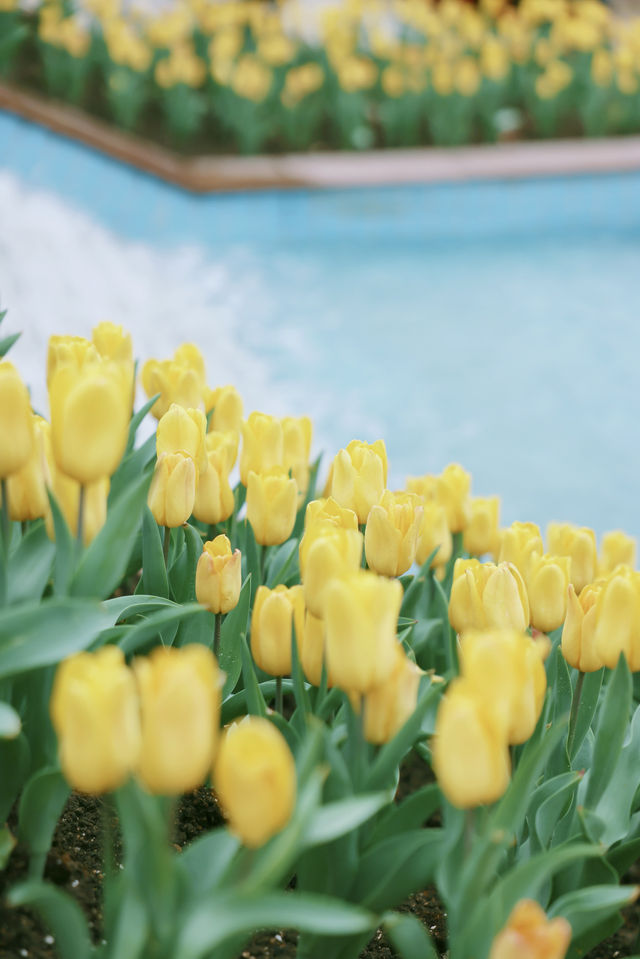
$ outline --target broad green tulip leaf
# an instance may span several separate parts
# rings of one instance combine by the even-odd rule
[[[359,858],[357,876],[353,890],[353,898],[372,909],[385,909],[399,904],[413,891],[423,888],[434,879],[443,851],[443,830],[429,828],[407,831],[398,836],[390,836],[365,851]]]
[[[258,587],[262,584],[262,564],[266,563],[265,554],[268,547],[262,546],[256,543],[255,537],[251,526],[247,519],[244,522],[244,537],[245,553],[243,553],[243,574],[245,578],[251,576],[253,584],[256,584],[254,591],[254,597]]]
[[[447,596],[440,581],[432,574],[432,580],[434,587],[435,610],[442,623],[446,673],[450,677],[458,676],[459,671],[457,641],[457,636],[450,624],[448,614],[448,601]]]
[[[103,599],[109,596],[122,580],[141,524],[142,512],[146,500],[149,482],[149,478],[143,474],[122,494],[108,512],[105,524],[92,542],[83,553],[71,585],[71,594],[77,596],[98,596]]]
[[[296,632],[294,623],[292,621],[291,638],[291,655],[292,667],[291,671],[294,689],[295,700],[297,708],[296,713],[299,713],[303,720],[311,711],[311,703],[300,660],[298,648],[298,644],[296,640]]]
[[[551,841],[555,829],[563,813],[570,805],[581,778],[577,773],[570,772],[556,777],[550,781],[554,786],[553,790],[549,789],[535,811],[534,827],[536,835],[542,847],[546,848]]]
[[[597,946],[605,941],[615,934],[622,924],[622,918],[619,913],[615,913],[607,918],[600,921],[581,936],[573,938],[565,959],[581,959],[593,949]],[[640,959],[640,956],[632,956],[628,959]]]
[[[18,832],[20,840],[27,845],[30,855],[30,872],[32,877],[41,876],[48,851],[50,847],[55,828],[71,790],[59,769],[54,767],[46,767],[39,770],[31,776],[24,787],[19,806],[19,823]]]
[[[330,930],[332,936],[345,936],[375,930],[377,923],[376,916],[358,906],[329,897],[302,893],[271,892],[266,894],[239,898],[228,894],[196,905],[187,916],[182,925],[175,953],[181,959],[204,959],[226,939],[242,932],[248,933],[257,928],[295,928],[301,931],[324,935]]]
[[[271,589],[281,583],[285,584],[289,582],[293,574],[297,574],[299,582],[299,569],[296,562],[299,543],[296,538],[292,538],[274,549],[270,556],[266,572],[266,584]]]
[[[248,622],[251,600],[252,580],[248,577],[243,584],[236,607],[225,616],[221,626],[219,664],[226,676],[223,694],[223,700],[232,692],[236,685],[242,669],[242,655],[241,636],[248,634]]]
[[[640,890],[639,886],[620,886],[613,884],[591,886],[568,893],[555,900],[548,910],[548,917],[563,916],[570,922],[574,939],[576,939],[603,920],[636,901]]]
[[[404,593],[401,608],[401,615],[411,617],[419,604],[422,609],[426,612],[429,606],[431,595],[432,584],[431,575],[431,564],[438,550],[436,548],[429,556],[412,579]],[[423,600],[420,604],[418,600]]]
[[[246,702],[249,713],[253,715],[261,716],[265,717],[267,712],[266,703],[262,691],[258,683],[256,675],[255,668],[248,644],[246,634],[240,633],[239,640],[242,658],[242,670],[245,692],[246,690]]]
[[[206,615],[206,611],[197,603],[191,604],[174,604],[162,608],[130,626],[123,627],[123,637],[118,644],[126,655],[135,652],[148,641],[164,635],[167,627],[177,626],[182,622],[189,618]]]
[[[402,959],[439,959],[439,954],[425,926],[417,917],[407,913],[387,913],[383,919],[383,929],[394,949]]]
[[[143,475],[147,475],[147,482],[149,482],[155,459],[155,448],[156,438],[154,433],[138,448],[125,455],[114,475],[112,476],[108,500],[108,510],[110,510],[129,489],[138,482]]]
[[[16,738],[20,734],[22,726],[20,716],[10,704],[5,702],[0,701],[0,739],[11,740]]]
[[[414,792],[398,805],[391,805],[374,829],[371,840],[377,842],[385,838],[399,835],[404,832],[424,826],[440,806],[442,802],[442,795],[437,783],[431,783]]]
[[[353,796],[326,805],[317,810],[312,819],[305,838],[306,846],[312,846],[329,842],[357,828],[386,806],[392,803],[394,794],[392,790]]]
[[[51,490],[47,489],[48,496],[54,524],[55,542],[54,577],[53,581],[54,593],[60,596],[67,595],[76,559],[77,545],[71,534],[69,527],[56,499]]]
[[[87,648],[94,642],[101,630],[112,626],[113,618],[101,603],[55,597],[41,602],[14,606],[0,612],[0,679],[44,666],[52,665],[71,655]]]
[[[12,334],[0,340],[0,357],[4,357],[10,349],[17,341],[21,335],[19,331],[18,333]]]
[[[249,710],[247,689],[242,689],[237,692],[227,697],[223,702],[221,714],[221,722],[223,726],[230,722],[237,717],[246,714]],[[276,681],[273,679],[259,683],[259,689],[265,702],[271,699],[275,696]],[[289,694],[293,693],[293,684],[291,680],[287,678],[283,678],[282,683],[283,694]]]
[[[605,670],[604,668],[595,672],[587,673],[584,679],[578,711],[573,744],[570,759],[574,760],[592,724],[597,707]]]
[[[621,654],[617,667],[611,676],[604,696],[604,700],[598,716],[592,765],[586,774],[579,792],[579,799],[586,808],[591,809],[595,808],[612,778],[618,762],[628,724],[632,699],[632,685],[631,676],[625,657]]]
[[[12,554],[8,565],[7,586],[7,602],[18,603],[40,599],[50,577],[56,548],[54,543],[49,540],[44,523],[44,521],[33,526],[21,540]]]
[[[364,788],[370,790],[385,788],[395,781],[399,764],[420,736],[422,721],[428,710],[441,694],[443,687],[437,683],[426,687],[422,693],[413,713],[395,736],[383,746],[369,770],[364,783]]]
[[[215,829],[192,842],[182,853],[178,861],[184,869],[186,879],[194,896],[201,897],[208,894],[219,885],[224,874],[241,847],[240,841],[225,829]]]
[[[634,827],[634,838],[616,845],[607,852],[607,860],[617,872],[618,876],[622,876],[640,856],[640,837],[638,837],[638,824],[640,820],[640,812],[633,817],[632,824]]]
[[[171,569],[170,576],[173,598],[178,602],[184,603],[194,601],[196,597],[195,588],[196,565],[201,554],[203,541],[200,532],[188,523],[183,528],[185,547],[178,560]]]
[[[128,440],[125,455],[131,452],[134,448],[137,431],[144,418],[150,411],[152,407],[161,394],[156,393],[136,412],[132,415],[129,426]],[[155,439],[155,434],[153,438]]]
[[[79,905],[69,894],[51,884],[36,880],[29,880],[11,888],[6,897],[10,905],[15,907],[26,906],[38,912],[45,924],[51,931],[55,939],[57,951],[62,959],[88,959],[93,953],[87,922]]]
[[[548,671],[548,684],[552,708],[552,718],[556,720],[570,713],[572,699],[572,689],[571,676],[568,665],[561,652],[560,647],[556,646],[549,658]]]
[[[30,750],[29,743],[23,732],[13,740],[0,739],[0,822],[5,822],[28,774],[30,762]]]
[[[145,906],[133,881],[128,877],[129,881],[122,891],[114,923],[109,929],[109,937],[106,954],[111,959],[144,959],[147,954],[149,931],[149,918]],[[118,877],[119,880],[126,877]]]
[[[111,613],[115,623],[135,615],[147,613],[165,607],[173,607],[177,605],[171,600],[153,595],[138,594],[115,597],[105,600],[102,605]]]
[[[12,851],[16,844],[16,840],[7,826],[0,828],[0,872],[2,872],[6,867],[12,852]]]
[[[159,528],[147,504],[143,507],[142,528],[142,556],[143,560],[142,573],[142,587],[145,593],[165,598],[169,598],[169,589],[166,566],[163,553],[163,546]]]

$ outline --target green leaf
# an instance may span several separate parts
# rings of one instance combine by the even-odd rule
[[[383,929],[394,949],[403,959],[439,959],[439,955],[429,934],[423,923],[417,917],[407,913],[387,913],[383,919]]]
[[[358,906],[329,897],[302,893],[271,892],[260,896],[245,896],[241,899],[230,894],[200,903],[194,907],[183,922],[175,952],[182,959],[203,959],[228,938],[243,931],[247,933],[260,928],[295,928],[301,931],[323,935],[330,929],[332,935],[345,936],[376,929],[377,920],[374,915]]]
[[[566,773],[554,778],[557,787],[540,805],[535,814],[535,829],[541,845],[546,848],[551,841],[556,826],[563,812],[568,808],[577,788],[581,778],[577,773]]]
[[[225,829],[216,829],[197,839],[188,846],[179,857],[178,861],[185,871],[185,877],[194,895],[200,897],[207,895],[218,885],[226,870],[233,860],[241,847],[240,841]]]
[[[165,598],[169,598],[169,589],[166,566],[163,553],[163,544],[158,525],[146,503],[143,510],[142,525],[142,556],[143,560],[142,575],[142,587],[145,593]]]
[[[30,758],[30,749],[28,740],[22,732],[17,738],[10,740],[0,740],[0,822],[4,822],[7,818],[21,787],[29,772]]]
[[[47,493],[53,518],[55,539],[54,582],[54,591],[56,595],[65,596],[68,592],[74,567],[76,555],[76,543],[71,533],[64,516],[53,493],[48,488]]]
[[[242,671],[246,696],[247,709],[250,714],[264,717],[267,713],[266,704],[261,690],[258,684],[253,661],[247,640],[246,635],[241,634],[239,642],[242,656]]]
[[[437,783],[430,783],[410,795],[399,804],[393,804],[377,824],[373,833],[371,839],[376,842],[388,837],[398,835],[404,832],[424,826],[429,819],[440,807],[442,800],[442,795]]]
[[[137,431],[144,418],[150,411],[152,407],[161,394],[158,393],[153,396],[136,412],[132,416],[130,421],[128,439],[126,453],[130,453],[134,447]],[[153,438],[155,439],[155,433]]]
[[[585,791],[580,790],[580,797],[585,807],[591,809],[597,805],[611,778],[618,762],[628,723],[632,699],[632,683],[631,676],[625,657],[621,654],[617,667],[611,676],[606,690],[595,733],[595,740],[592,764],[585,777]]]
[[[149,482],[155,457],[155,449],[156,437],[154,432],[139,448],[134,450],[124,457],[111,480],[108,502],[109,510],[133,484],[140,480],[141,476],[147,475]]]
[[[41,874],[57,822],[71,790],[59,769],[54,767],[46,767],[39,770],[30,777],[23,790],[19,807],[19,826],[18,831],[20,840],[28,846],[31,858],[30,867],[31,874]]]
[[[431,570],[431,564],[437,552],[437,547],[425,561],[411,581],[404,593],[401,608],[401,615],[411,618],[417,606],[420,599],[424,600],[421,605],[428,609],[432,585]]]
[[[12,852],[16,844],[16,840],[7,826],[0,828],[0,872],[3,871],[6,867]]]
[[[133,548],[141,523],[142,510],[146,501],[149,482],[149,478],[143,474],[124,492],[109,511],[105,524],[83,554],[71,584],[71,594],[77,596],[97,596],[107,598],[120,583],[127,568],[129,557]]]
[[[111,598],[103,602],[103,607],[111,613],[114,622],[127,619],[133,615],[154,611],[160,608],[175,607],[175,603],[171,600],[153,595],[146,595],[141,593],[136,595],[127,595]]]
[[[102,630],[112,625],[112,618],[104,606],[96,602],[55,597],[36,604],[32,603],[12,607],[0,612],[0,679],[44,666],[55,664],[65,658],[90,646]]]
[[[393,801],[394,792],[389,790],[380,792],[348,797],[344,799],[329,803],[317,810],[312,819],[306,837],[306,846],[312,846],[329,842],[355,829]]]
[[[129,882],[124,886],[116,914],[115,923],[108,929],[109,939],[107,949],[107,955],[113,959],[144,959],[148,947],[149,925],[149,917],[145,906],[131,877],[127,876]],[[116,881],[126,878],[118,876]]]
[[[0,357],[4,357],[10,349],[16,342],[22,334],[19,332],[8,336],[0,340]]]
[[[277,547],[271,554],[266,572],[266,583],[271,589],[281,583],[285,583],[290,579],[292,571],[295,571],[297,554],[299,543],[296,538],[293,538]]]
[[[359,856],[357,877],[350,896],[372,909],[385,909],[400,903],[413,891],[423,888],[434,879],[443,851],[443,830],[427,828],[407,831],[398,836],[390,836],[370,847]]]
[[[122,627],[124,637],[117,643],[127,656],[136,651],[149,640],[159,639],[167,627],[177,625],[189,618],[207,615],[206,611],[197,603],[187,605],[175,604],[167,606],[130,626]]]
[[[221,626],[219,663],[226,676],[223,694],[223,700],[232,692],[235,687],[242,670],[242,636],[246,636],[248,631],[248,624],[251,601],[251,580],[249,576],[243,584],[237,606],[225,616]]]
[[[195,579],[197,562],[202,552],[203,541],[200,532],[189,524],[184,524],[183,531],[185,542],[185,548],[179,559],[170,570],[170,577],[173,596],[177,602],[189,602],[195,600]]]
[[[41,598],[50,576],[56,548],[54,543],[49,540],[44,523],[35,524],[20,541],[10,558],[7,581],[7,597],[9,603],[18,603]]]
[[[427,687],[422,694],[413,713],[394,738],[383,746],[368,772],[363,788],[374,790],[388,786],[395,781],[399,764],[419,737],[423,719],[432,704],[442,692],[442,686],[434,684]]]
[[[16,907],[27,906],[37,911],[54,936],[56,943],[56,949],[62,959],[89,959],[93,952],[86,919],[80,907],[70,895],[53,885],[36,880],[31,880],[15,886],[8,892],[7,899],[10,905]]]
[[[584,679],[577,717],[571,760],[576,756],[591,726],[597,707],[605,670],[603,669],[586,674]]]
[[[640,889],[636,886],[619,886],[613,885],[597,885],[567,893],[556,900],[548,909],[549,918],[563,916],[570,922],[572,929],[572,936],[574,940],[582,936],[595,926],[637,900]]]
[[[14,739],[20,734],[22,726],[20,716],[10,704],[5,702],[0,701],[0,739]]]

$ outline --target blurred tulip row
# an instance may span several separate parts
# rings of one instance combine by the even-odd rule
[[[592,529],[551,523],[544,543],[538,526],[522,521],[501,529],[498,497],[472,497],[470,475],[459,465],[408,478],[405,490],[389,490],[385,443],[353,440],[330,461],[320,493],[310,418],[248,414],[234,386],[209,386],[205,359],[195,344],[182,344],[172,357],[147,360],[139,376],[148,401],[136,412],[132,337],[115,323],[100,323],[90,338],[52,336],[47,361],[50,421],[33,412],[27,387],[10,361],[0,360],[0,480],[3,506],[0,564],[0,824],[0,868],[12,868],[11,850],[18,842],[29,861],[29,874],[11,885],[8,902],[40,911],[65,959],[129,956],[235,959],[253,930],[286,926],[298,930],[301,956],[356,959],[379,927],[404,959],[509,959],[514,956],[577,957],[611,934],[638,891],[624,880],[640,845],[640,688],[632,675],[640,665],[640,573],[635,571],[635,541],[619,530],[603,536],[599,553]],[[105,830],[104,857],[122,868],[105,872],[105,915],[99,943],[93,943],[82,910],[69,892],[42,878],[54,830],[71,789],[101,797],[118,819],[122,843]],[[197,789],[212,790],[224,823],[178,850],[169,842],[176,806]],[[395,908],[428,885],[435,887],[447,920],[447,943],[436,941],[415,917]],[[398,793],[401,767],[410,768],[416,786],[407,796]],[[147,415],[158,423],[144,442],[136,432]],[[17,337],[0,339],[2,356]]]
[[[483,0],[476,6],[460,0],[355,0],[323,8],[319,16],[296,0],[275,4],[251,0],[177,0],[169,10],[142,12],[115,0],[94,0],[81,6],[50,0],[22,11],[20,0],[4,0],[0,5],[0,76],[37,86],[58,99],[68,100],[154,140],[201,151],[238,150],[247,153],[318,148],[366,149],[376,146],[409,146],[423,143],[456,144],[516,137],[637,132],[640,128],[639,60],[640,20],[618,17],[600,0]]]

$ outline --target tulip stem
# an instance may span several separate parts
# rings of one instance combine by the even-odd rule
[[[221,635],[222,613],[220,612],[215,613],[214,638],[213,652],[217,660],[219,657]]]
[[[568,736],[567,741],[567,753],[571,761],[572,756],[572,750],[575,737],[579,707],[585,675],[584,671],[579,671],[573,695],[570,715]]]
[[[8,494],[8,483],[6,478],[2,478],[0,483],[2,498],[2,536],[5,555],[9,553],[9,545],[11,524]]]
[[[164,528],[163,549],[163,553],[165,564],[168,570],[168,559],[170,543],[171,535],[171,528],[167,526]]]
[[[283,715],[283,695],[282,680],[282,676],[276,676],[276,688],[275,707],[277,712]]]
[[[80,485],[78,504],[77,529],[76,539],[79,550],[82,550],[84,535],[84,524],[85,504],[86,488],[84,484]]]

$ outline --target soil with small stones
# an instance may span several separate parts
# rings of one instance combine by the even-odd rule
[[[92,938],[97,943],[102,937],[102,839],[105,814],[113,816],[100,799],[74,793],[68,801],[58,824],[45,867],[45,878],[71,894],[82,908],[88,920]],[[24,849],[18,844],[12,853],[7,869],[0,874],[0,959],[59,959],[54,940],[45,927],[29,908],[9,908],[4,900],[6,890],[26,877],[28,862]],[[210,789],[202,788],[182,798],[176,813],[173,841],[179,849],[221,823],[222,816]],[[435,889],[431,887],[410,897],[399,909],[413,914],[425,924],[441,956],[446,953],[446,917]],[[624,924],[616,933],[589,953],[584,959],[622,959],[637,952],[636,942],[640,931],[640,906],[636,904],[624,911]],[[255,934],[237,959],[295,959],[298,935],[289,930],[270,930]],[[425,763],[409,760],[402,768],[397,798],[402,799],[433,777]],[[378,929],[359,959],[393,959],[397,956],[382,932]],[[637,883],[640,879],[640,868],[637,863],[625,880]],[[9,822],[10,829],[16,825],[14,812]],[[111,823],[117,839],[117,822]]]

